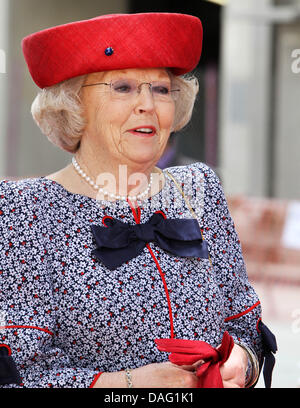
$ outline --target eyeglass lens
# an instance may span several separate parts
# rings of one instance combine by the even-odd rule
[[[134,80],[128,79],[122,79],[111,82],[111,86],[112,96],[116,98],[129,98],[135,96],[142,91],[142,86],[148,86],[148,88],[152,94],[154,99],[167,101],[175,98],[179,90],[172,90],[170,83],[162,81],[156,81],[149,83],[140,83]]]

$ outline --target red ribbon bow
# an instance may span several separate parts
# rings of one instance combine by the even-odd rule
[[[215,348],[203,341],[199,341],[171,338],[173,339],[156,339],[155,341],[157,346],[160,351],[170,352],[169,359],[171,362],[177,365],[191,365],[199,360],[204,360],[204,363],[197,368],[196,373],[198,379],[197,388],[223,388],[223,383],[220,371],[220,365],[224,364],[229,357],[234,344],[233,339],[226,330],[223,336],[221,347]]]

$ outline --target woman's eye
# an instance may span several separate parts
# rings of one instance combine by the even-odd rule
[[[164,86],[156,86],[152,88],[152,91],[157,94],[166,95],[168,95],[170,91],[168,87]]]
[[[118,84],[120,83],[116,84],[113,85],[113,89],[115,92],[122,93],[130,93],[132,89],[133,88],[129,85],[131,84],[123,83]]]

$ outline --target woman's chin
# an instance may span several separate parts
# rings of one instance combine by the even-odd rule
[[[159,155],[157,151],[146,151],[138,150],[138,149],[133,152],[131,152],[127,157],[132,160],[131,161],[141,164],[145,163],[154,162],[158,157],[157,161],[158,161],[159,157]]]

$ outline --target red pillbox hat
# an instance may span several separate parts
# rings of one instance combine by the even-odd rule
[[[35,83],[41,88],[48,87],[70,78],[95,72],[131,68],[170,68],[175,75],[181,75],[191,71],[197,66],[200,58],[202,46],[202,26],[200,20],[196,17],[189,15],[173,13],[140,13],[138,14],[120,14],[104,15],[91,19],[66,24],[50,28],[30,35],[24,38],[22,42],[23,52],[31,75]]]

